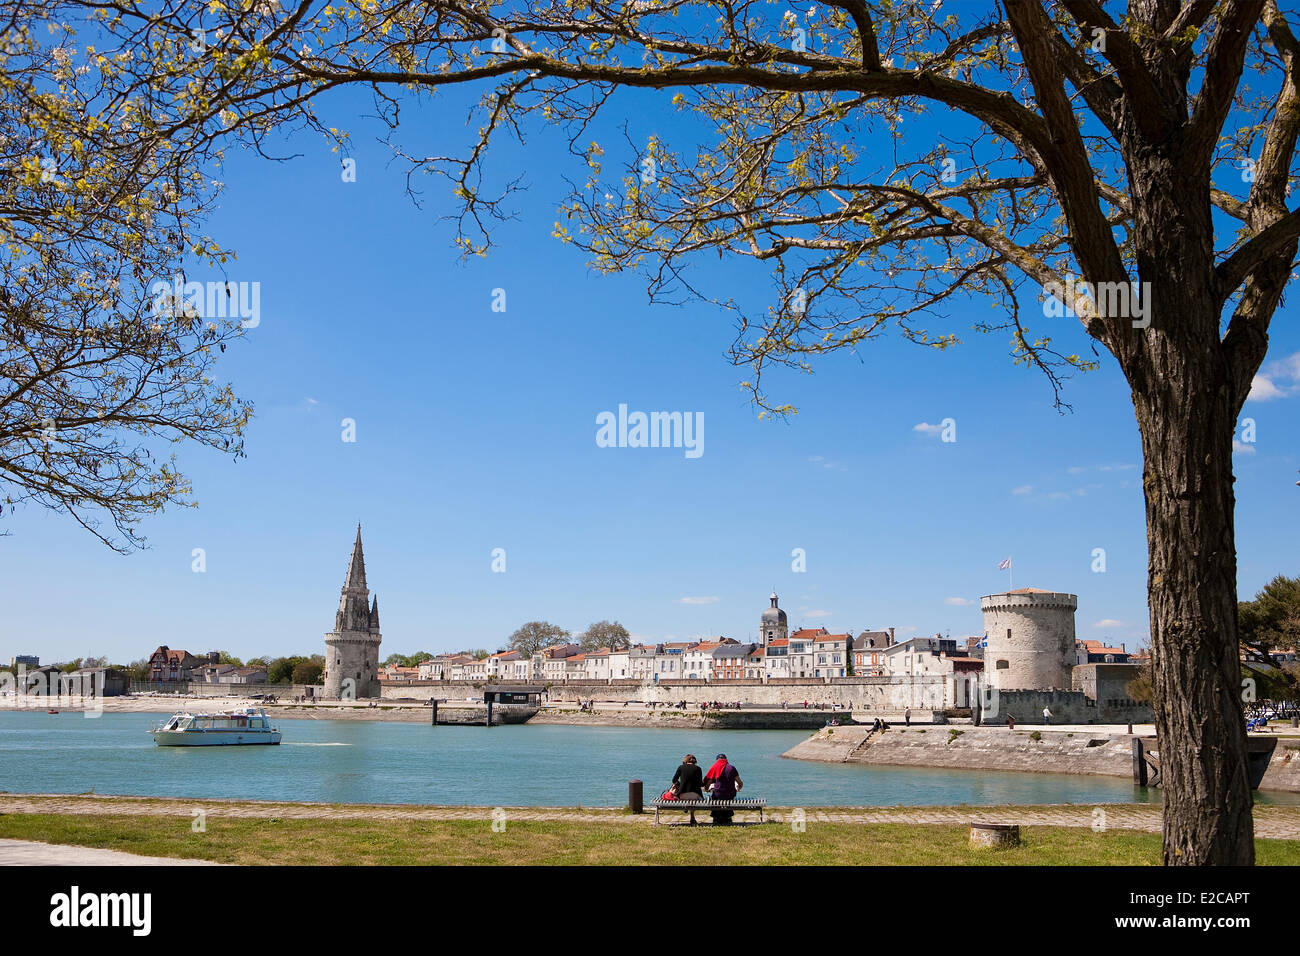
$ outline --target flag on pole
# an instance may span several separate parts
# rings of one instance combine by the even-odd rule
[[[1012,560],[1009,556],[1008,558],[1002,561],[998,566],[998,570],[1010,570],[1012,566]]]

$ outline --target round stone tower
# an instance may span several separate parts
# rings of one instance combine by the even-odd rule
[[[357,699],[379,696],[378,652],[381,639],[377,596],[370,605],[365,573],[360,524],[357,533],[337,613],[335,630],[325,635],[324,697],[329,698]]]
[[[1072,669],[1075,664],[1075,627],[1076,595],[1033,588],[1024,588],[980,598],[985,627],[984,674],[989,686],[1004,690],[1070,690],[1072,686]]]

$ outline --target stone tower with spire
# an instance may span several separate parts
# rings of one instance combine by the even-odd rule
[[[787,616],[785,611],[779,608],[777,595],[774,590],[770,596],[770,607],[763,612],[760,621],[760,639],[762,646],[766,649],[774,640],[784,640],[788,638]]]
[[[359,525],[340,600],[334,630],[325,635],[324,694],[326,698],[362,698],[379,696],[379,647],[381,640],[377,595],[371,604],[366,579],[360,525]]]

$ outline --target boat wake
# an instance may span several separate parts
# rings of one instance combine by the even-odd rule
[[[342,747],[353,746],[352,744],[344,742],[283,742],[283,746],[325,747],[332,747],[337,746]]]

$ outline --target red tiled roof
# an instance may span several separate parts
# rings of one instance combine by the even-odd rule
[[[790,635],[790,640],[799,639],[811,640],[818,635],[826,634],[825,628],[801,628]]]

